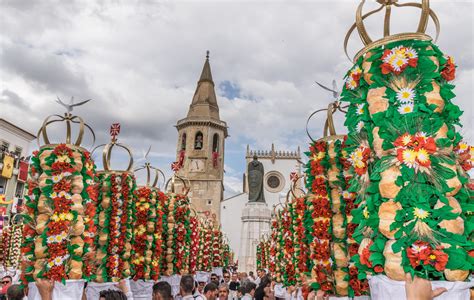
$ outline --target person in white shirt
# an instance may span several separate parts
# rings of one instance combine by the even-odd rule
[[[266,275],[266,273],[264,269],[258,269],[257,272],[257,278],[253,281],[255,282],[258,287],[260,283],[262,278]]]

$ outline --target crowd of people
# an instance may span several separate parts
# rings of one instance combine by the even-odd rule
[[[273,280],[270,274],[262,269],[257,271],[257,276],[252,272],[247,273],[243,272],[239,273],[228,270],[220,276],[214,273],[208,278],[189,275],[183,275],[180,280],[179,291],[175,296],[171,285],[165,281],[158,282],[153,285],[152,300],[279,300],[327,300],[330,296],[321,291],[314,291],[308,286],[297,288],[293,286],[284,288]],[[406,283],[406,295],[408,300],[424,300],[433,299],[447,290],[443,288],[432,290],[430,281],[416,277],[412,279],[411,275],[407,274]],[[0,300],[22,300],[27,299],[28,289],[23,289],[20,284],[13,284],[12,276],[4,276],[1,281]],[[134,298],[124,279],[116,284],[116,288],[100,291],[99,300],[129,300]],[[35,283],[42,300],[53,300],[53,294],[54,282],[46,279],[38,279]],[[87,298],[84,292],[82,300],[92,300]]]

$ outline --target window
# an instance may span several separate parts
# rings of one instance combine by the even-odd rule
[[[20,182],[17,182],[15,193],[15,197],[21,198],[23,197],[24,189],[24,183]]]
[[[5,194],[6,184],[7,183],[5,178],[1,177],[0,178],[0,194]]]
[[[208,199],[210,200],[207,200],[207,204],[208,206],[212,205],[212,200]]]
[[[280,172],[276,171],[269,171],[265,176],[265,186],[266,190],[272,193],[277,193],[283,190],[283,189],[285,185],[285,179],[283,175]]]
[[[186,140],[187,136],[186,133],[183,133],[181,139],[181,150],[185,150],[186,148]]]
[[[198,131],[196,134],[195,138],[194,149],[197,150],[201,150],[203,147],[203,136],[202,132]]]
[[[213,146],[212,151],[215,152],[219,152],[219,136],[217,133],[213,135]]]
[[[0,151],[8,151],[9,147],[9,143],[5,141],[1,141],[0,146]]]
[[[267,183],[270,188],[275,189],[280,185],[280,180],[277,176],[273,175],[267,178]]]

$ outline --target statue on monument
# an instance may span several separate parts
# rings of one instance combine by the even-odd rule
[[[253,160],[248,165],[248,174],[249,196],[249,202],[260,202],[265,203],[264,194],[263,178],[264,176],[264,168],[261,162],[258,161],[256,155],[254,155]]]

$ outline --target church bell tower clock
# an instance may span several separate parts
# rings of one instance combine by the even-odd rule
[[[189,195],[192,208],[200,215],[206,218],[210,218],[220,222],[220,203],[223,199],[224,151],[225,139],[228,135],[227,124],[219,118],[219,110],[212,77],[208,51],[201,75],[186,118],[179,120],[176,126],[178,133],[177,152],[177,163],[180,168],[177,174],[189,180],[191,189]]]

